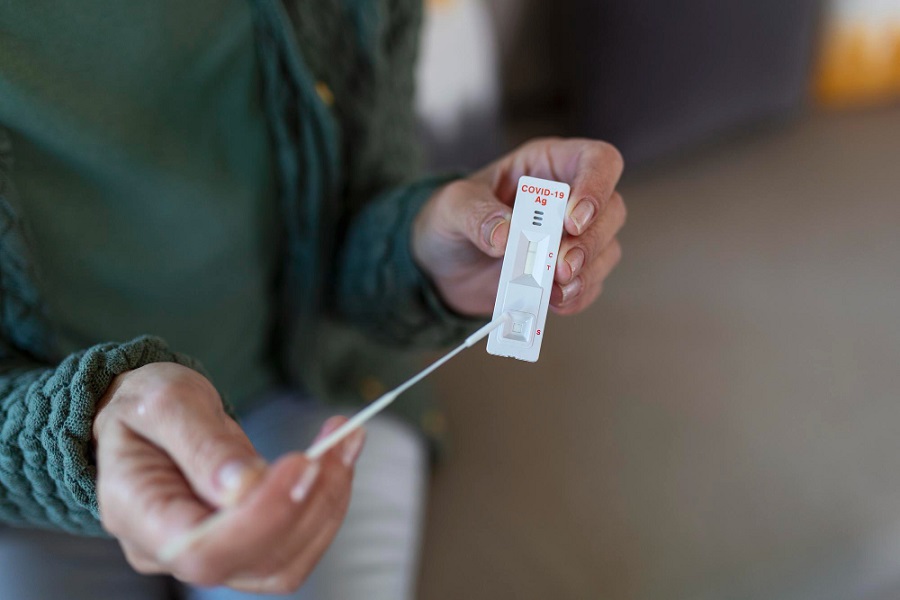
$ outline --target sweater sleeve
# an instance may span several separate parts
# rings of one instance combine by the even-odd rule
[[[351,166],[348,190],[351,213],[337,258],[338,275],[335,282],[336,304],[341,317],[380,342],[409,347],[433,347],[454,343],[482,324],[483,320],[458,315],[446,306],[436,289],[415,263],[411,254],[412,225],[421,208],[438,188],[459,176],[431,176],[415,180],[422,154],[419,147],[414,106],[415,73],[423,6],[420,0],[383,0],[364,4],[370,12],[358,22],[379,25],[361,37],[368,54],[354,72],[369,74],[371,83],[357,101],[367,105],[348,112],[370,116],[355,126],[351,116],[348,126],[353,135],[352,153],[346,159]]]
[[[422,206],[447,178],[432,177],[413,184],[392,189],[379,195],[356,216],[344,244],[339,264],[338,297],[340,311],[359,328],[381,341],[409,346],[437,346],[450,344],[460,339],[482,324],[484,320],[460,316],[446,306],[435,288],[414,262],[411,251],[411,236],[412,224]]]
[[[101,535],[103,531],[100,524],[95,484],[96,470],[92,453],[92,426],[96,405],[116,375],[155,362],[174,362],[199,369],[194,361],[168,349],[163,341],[154,337],[141,337],[125,343],[107,343],[70,355],[53,367],[44,366],[4,345],[0,350],[0,522],[14,525],[58,529],[80,534]]]
[[[93,458],[92,428],[96,405],[116,375],[155,362],[176,362],[203,372],[198,363],[169,349],[160,338],[140,337],[125,343],[105,343],[70,355],[57,362],[50,358],[47,322],[42,310],[34,271],[22,225],[13,208],[17,197],[12,179],[12,152],[7,132],[0,126],[0,496],[0,523],[22,526],[61,529],[74,533],[102,535],[95,486],[96,470]]]

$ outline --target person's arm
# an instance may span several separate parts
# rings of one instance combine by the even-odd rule
[[[462,316],[447,307],[438,292],[412,257],[412,226],[423,205],[447,182],[447,178],[432,178],[383,193],[356,215],[342,249],[337,286],[338,306],[343,316],[377,339],[388,343],[409,346],[436,346],[449,344],[462,338],[483,322],[483,318]]]
[[[175,362],[189,366],[196,366],[190,359],[173,352],[158,338],[143,337],[121,344],[103,344],[68,356],[57,365],[46,365],[29,358],[4,343],[0,348],[0,521],[13,525],[63,529],[74,533],[98,535],[103,533],[99,517],[96,489],[96,470],[92,455],[92,427],[96,405],[113,379],[121,373],[155,362]]]
[[[22,224],[16,219],[10,146],[0,126],[0,524],[60,529],[79,534],[100,535],[105,531],[117,539],[131,565],[141,573],[166,573],[194,585],[221,585],[256,593],[286,593],[297,589],[329,545],[341,523],[349,501],[354,464],[364,440],[362,430],[314,463],[298,452],[289,453],[269,465],[258,455],[237,422],[228,415],[217,391],[193,360],[171,351],[160,338],[143,337],[124,343],[106,343],[54,360],[30,262]],[[216,512],[215,524],[177,553],[162,552],[175,540],[182,539]],[[327,422],[324,434],[344,422],[338,417]]]
[[[57,361],[48,359],[47,324],[41,309],[23,227],[15,210],[18,200],[13,182],[13,155],[8,133],[0,126],[0,304],[0,470],[0,522],[22,526],[62,529],[74,533],[99,535],[103,533],[99,518],[92,444],[92,426],[97,404],[111,382],[119,374],[155,362],[174,362],[196,368],[197,364],[189,358],[173,352],[159,338],[143,337],[123,343],[107,343],[88,348]]]
[[[348,125],[354,139],[347,161],[359,165],[352,169],[347,192],[351,215],[339,251],[333,293],[338,316],[379,341],[393,345],[422,347],[446,345],[461,339],[485,321],[481,316],[464,316],[450,309],[414,259],[411,250],[412,226],[421,209],[437,191],[460,175],[419,177],[421,152],[417,140],[414,104],[416,58],[418,51],[423,3],[417,0],[390,0],[378,3],[383,12],[376,35],[362,37],[375,42],[362,50],[378,57],[364,62],[370,87],[364,101],[372,105],[366,112],[378,113],[378,118]]]
[[[533,140],[466,178],[427,179],[406,185],[389,184],[407,177],[415,160],[412,68],[415,44],[415,18],[408,17],[397,21],[384,39],[390,67],[379,80],[385,89],[372,97],[387,100],[383,113],[388,115],[373,126],[381,160],[370,162],[382,191],[352,218],[343,244],[337,283],[337,305],[349,320],[383,340],[404,344],[447,344],[477,326],[493,309],[518,178],[527,175],[568,182],[572,188],[549,306],[558,314],[571,315],[587,309],[601,293],[604,281],[622,258],[617,236],[627,217],[623,198],[615,190],[623,168],[623,158],[612,145],[595,140],[551,138]]]

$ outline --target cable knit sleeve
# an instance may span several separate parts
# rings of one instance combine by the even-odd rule
[[[483,320],[461,317],[447,308],[438,293],[413,260],[410,246],[412,224],[422,206],[446,179],[435,177],[385,192],[370,203],[357,215],[345,241],[340,262],[338,288],[339,310],[360,328],[382,341],[415,346],[433,346],[446,345],[459,340],[481,324]]]
[[[95,489],[96,470],[92,454],[92,426],[96,404],[117,374],[155,362],[174,362],[200,369],[193,360],[169,350],[163,341],[154,337],[141,337],[122,344],[111,343],[99,345],[67,357],[54,367],[43,366],[6,347],[0,351],[0,521],[15,525],[62,529],[73,533],[102,535]]]
[[[338,254],[338,275],[335,280],[336,305],[341,317],[380,342],[399,346],[432,347],[456,342],[481,324],[482,320],[463,317],[448,309],[435,288],[415,263],[411,254],[412,223],[422,207],[439,187],[460,176],[434,176],[415,179],[421,157],[414,107],[415,76],[423,3],[417,0],[383,0],[361,4],[358,23],[361,54],[352,70],[357,93],[349,94],[342,112],[344,125],[353,136],[347,156],[349,204],[352,208]]]
[[[62,529],[73,533],[102,535],[95,489],[96,470],[93,458],[92,427],[96,406],[114,377],[121,373],[155,362],[176,362],[202,372],[202,368],[193,360],[170,350],[160,338],[140,337],[125,343],[106,343],[69,355],[61,360],[53,359],[50,330],[36,283],[37,277],[30,255],[24,227],[13,207],[17,198],[12,178],[12,152],[7,132],[0,126],[0,523],[23,526]]]

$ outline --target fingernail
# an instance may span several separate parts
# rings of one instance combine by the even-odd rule
[[[307,496],[314,484],[320,471],[320,466],[319,462],[310,462],[296,484],[290,491],[290,497],[293,502],[297,503],[301,503]]]
[[[572,248],[566,255],[565,260],[571,271],[571,278],[573,279],[577,276],[585,261],[585,255],[583,250],[579,248]]]
[[[361,430],[351,434],[351,436],[344,442],[344,446],[341,458],[344,465],[349,467],[355,463],[362,449],[365,437],[365,433]]]
[[[489,220],[484,223],[482,227],[482,231],[484,242],[491,247],[496,247],[494,241],[494,237],[497,230],[501,225],[509,221],[510,217],[508,216],[501,216]]]
[[[582,289],[583,285],[582,279],[578,277],[561,289],[563,295],[561,304],[565,304],[569,302],[574,298],[578,296]]]
[[[581,233],[594,215],[594,204],[590,199],[586,198],[579,201],[579,202],[572,211],[571,216],[580,234]]]
[[[231,505],[237,502],[251,485],[259,476],[265,465],[264,461],[259,459],[251,461],[239,460],[229,462],[218,471],[218,482],[222,492],[222,504]]]

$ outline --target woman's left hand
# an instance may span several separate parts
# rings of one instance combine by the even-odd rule
[[[571,191],[550,302],[551,308],[559,314],[575,314],[587,308],[601,294],[603,282],[621,258],[621,248],[616,237],[627,217],[623,198],[614,190],[623,170],[622,155],[612,146],[603,142],[581,139],[539,139],[528,143],[468,178],[453,182],[438,190],[423,208],[414,225],[412,245],[415,260],[433,282],[449,307],[461,314],[476,316],[489,315],[493,310],[518,180],[524,175],[570,183]]]

